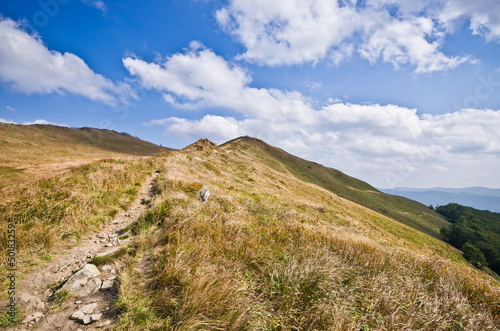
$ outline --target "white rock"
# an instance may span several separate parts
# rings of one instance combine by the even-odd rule
[[[203,186],[198,193],[198,196],[200,200],[204,202],[207,201],[210,195],[210,192],[206,186]]]
[[[81,307],[79,311],[85,314],[92,314],[97,306],[97,303],[93,303],[91,304],[86,305],[82,307]]]
[[[43,315],[44,314],[40,312],[36,312],[27,316],[21,323],[22,324],[26,324],[36,320],[38,317],[38,319],[42,317]]]
[[[84,313],[80,311],[77,311],[73,313],[70,317],[70,319],[75,320],[81,320],[83,319],[85,315]]]
[[[111,290],[112,289],[114,285],[114,281],[112,280],[105,280],[102,285],[100,290],[103,291]]]
[[[94,322],[100,320],[102,318],[102,314],[98,313],[99,314],[94,314],[90,315],[91,321],[92,322]]]
[[[102,270],[105,271],[111,271],[112,267],[109,265],[104,265],[103,267],[102,265]]]
[[[96,266],[91,264],[86,264],[83,268],[70,277],[68,281],[63,285],[62,290],[67,290],[76,295],[80,297],[86,296],[94,292],[98,291],[102,282],[98,277],[100,276],[100,273]]]
[[[90,315],[86,315],[79,321],[83,324],[86,325],[91,323],[92,322],[91,319]]]

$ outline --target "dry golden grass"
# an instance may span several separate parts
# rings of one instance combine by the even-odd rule
[[[19,125],[0,123],[0,187],[35,179],[46,178],[71,168],[75,168],[86,163],[106,158],[124,159],[140,156],[150,156],[162,151],[167,151],[171,149],[152,144],[126,134],[121,134],[113,131],[88,128],[75,129],[50,125]]]
[[[500,288],[498,282],[467,264],[458,251],[443,242],[383,215],[342,198],[320,187],[301,180],[286,171],[279,171],[260,161],[251,153],[226,146],[219,149],[168,153],[147,160],[99,161],[48,179],[0,189],[0,241],[3,253],[6,249],[6,225],[11,220],[16,224],[18,257],[24,267],[35,264],[50,249],[54,250],[77,243],[79,238],[94,230],[131,202],[146,174],[154,169],[165,169],[157,176],[151,208],[128,229],[135,240],[119,258],[128,266],[120,275],[119,296],[114,304],[117,315],[116,330],[477,330],[498,330],[500,326]],[[205,184],[213,193],[207,203],[199,202],[195,193]],[[0,272],[5,266],[5,254],[2,254]]]
[[[396,330],[497,330],[500,326],[500,288],[498,282],[467,264],[455,249],[431,237],[363,207],[343,199],[312,184],[305,183],[286,173],[275,171],[242,152],[231,152],[222,148],[211,152],[177,153],[164,158],[165,172],[158,177],[159,194],[153,202],[153,210],[142,217],[135,226],[137,254],[124,274],[117,306],[121,314],[116,330],[142,329],[147,330]],[[207,204],[200,202],[195,193],[205,183],[213,193]],[[142,267],[145,255],[150,261],[147,268]]]
[[[138,159],[136,160],[105,160],[91,163],[51,178],[25,183],[21,185],[5,187],[0,190],[0,249],[2,253],[0,259],[0,270],[5,270],[7,259],[7,226],[11,222],[16,226],[16,252],[20,270],[24,270],[31,265],[36,264],[40,257],[44,256],[52,249],[61,249],[68,245],[74,245],[78,240],[91,231],[97,231],[103,223],[113,217],[122,209],[126,209],[136,196],[139,188],[148,173],[152,172],[155,168],[154,161]],[[6,273],[1,271],[0,278],[3,283]]]

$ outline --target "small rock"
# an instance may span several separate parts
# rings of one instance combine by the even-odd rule
[[[82,324],[86,325],[91,323],[92,322],[91,317],[90,315],[85,315],[80,321]]]
[[[111,247],[114,245],[111,243],[109,243],[104,246],[106,247]]]
[[[112,289],[114,285],[114,281],[112,280],[105,280],[102,285],[100,290],[103,291],[107,291]]]
[[[92,314],[97,306],[97,303],[93,303],[91,304],[86,305],[82,307],[81,307],[79,311],[85,314]]]
[[[116,220],[111,223],[113,224],[117,224],[120,222]]]
[[[97,238],[101,238],[102,239],[107,237],[103,234],[97,234]]]
[[[37,304],[35,309],[38,310],[44,310],[45,308],[45,303],[41,301],[37,300]]]
[[[36,312],[34,313],[29,315],[20,323],[22,324],[26,324],[36,320],[37,319],[41,318],[43,315],[44,314],[40,312]]]
[[[203,186],[198,193],[198,196],[200,200],[204,202],[207,201],[210,195],[210,192],[206,186]]]
[[[103,267],[102,265],[102,270],[105,271],[109,271],[113,268],[109,265],[104,265]]]
[[[99,314],[94,314],[90,315],[91,321],[92,322],[94,322],[100,320],[102,318],[102,314],[98,313]]]
[[[80,311],[77,311],[73,313],[70,317],[71,320],[81,320],[83,319],[85,315],[84,313]]]
[[[21,303],[28,303],[36,299],[35,297],[30,295],[27,293],[21,293],[19,299]]]
[[[95,256],[97,257],[100,257],[110,255],[118,251],[119,249],[120,251],[120,247],[116,247],[112,249],[105,252],[99,253]]]
[[[108,321],[103,322],[97,325],[97,328],[103,328],[111,324],[111,321],[108,320]]]

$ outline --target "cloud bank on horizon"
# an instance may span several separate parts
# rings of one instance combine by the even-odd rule
[[[189,116],[160,116],[143,121],[147,127],[162,126],[169,135],[194,141],[202,136],[220,142],[244,135],[256,136],[298,155],[339,169],[382,187],[394,187],[404,183],[415,174],[425,174],[427,184],[448,177],[448,186],[455,186],[451,178],[460,178],[458,186],[477,184],[500,186],[497,170],[500,164],[500,110],[476,107],[480,100],[500,91],[500,68],[481,79],[474,92],[464,96],[464,100],[455,111],[439,114],[422,114],[419,110],[395,104],[371,102],[361,104],[339,100],[319,100],[300,91],[260,86],[254,83],[253,67],[276,67],[315,66],[324,62],[337,67],[357,56],[371,65],[388,64],[395,70],[411,70],[414,75],[437,75],[456,70],[465,64],[474,65],[482,60],[465,53],[449,54],[445,48],[447,39],[465,21],[470,34],[482,37],[485,43],[500,43],[500,3],[495,0],[470,1],[462,0],[413,1],[403,0],[332,1],[328,0],[231,0],[212,13],[219,28],[244,50],[234,56],[218,54],[203,44],[203,40],[190,40],[186,49],[148,61],[136,56],[123,56],[122,64],[132,78],[135,88],[131,88],[130,78],[124,78],[124,82],[115,82],[91,69],[82,58],[72,53],[50,50],[39,35],[28,33],[21,23],[5,18],[0,20],[0,78],[10,89],[27,94],[73,94],[114,107],[136,98],[140,88],[160,94],[167,106],[186,112]],[[104,15],[111,11],[104,1],[84,0]],[[214,110],[223,110],[226,115],[217,115]],[[0,118],[0,122],[15,122]],[[321,81],[310,86],[321,86]]]

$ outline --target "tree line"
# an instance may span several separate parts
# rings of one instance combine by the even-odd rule
[[[488,267],[496,273],[500,275],[500,213],[496,213],[485,210],[478,210],[471,207],[467,207],[456,203],[451,203],[446,205],[436,207],[435,210],[446,218],[452,223],[452,227],[442,227],[441,234],[444,240],[463,252],[464,258],[480,269]]]

